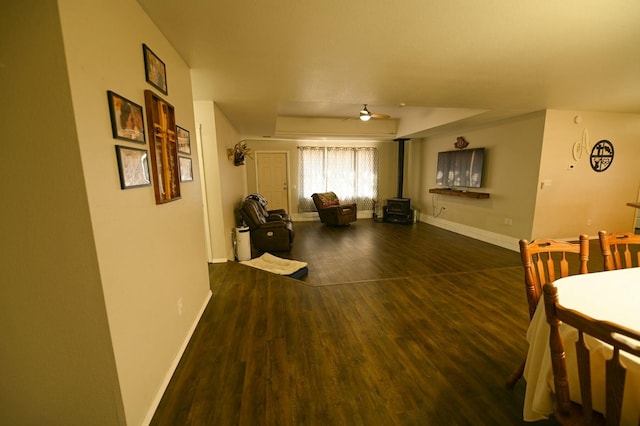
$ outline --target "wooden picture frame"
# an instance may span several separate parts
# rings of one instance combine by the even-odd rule
[[[143,51],[145,70],[145,77],[147,82],[161,92],[166,95],[168,94],[166,67],[163,61],[145,44],[143,44]]]
[[[179,126],[176,126],[176,130],[178,142],[178,152],[184,154],[191,155],[190,139],[190,135],[189,131]]]
[[[148,160],[148,150],[115,145],[120,181],[121,189],[127,189],[151,185]]]
[[[145,90],[145,102],[150,149],[151,169],[156,204],[161,204],[173,201],[181,198],[179,166],[178,162],[176,128],[174,107],[151,90]]]
[[[180,181],[183,182],[193,181],[193,176],[192,159],[189,157],[179,156]]]
[[[139,143],[146,144],[143,118],[143,110],[141,106],[119,95],[112,91],[107,91],[108,102],[110,113],[112,132],[113,138]]]

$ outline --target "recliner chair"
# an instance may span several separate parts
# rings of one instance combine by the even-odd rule
[[[351,204],[340,204],[340,200],[334,192],[328,192],[324,193],[315,193],[311,195],[320,218],[321,222],[330,225],[348,225],[352,222],[356,221],[357,217],[357,206],[355,203]]]
[[[250,196],[243,200],[240,210],[240,214],[243,220],[250,230],[251,243],[255,249],[263,252],[280,251],[289,251],[295,235],[293,228],[293,224],[288,214],[283,209],[267,210],[259,200],[254,197]]]

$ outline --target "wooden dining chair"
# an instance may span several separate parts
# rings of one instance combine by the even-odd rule
[[[559,241],[548,239],[538,239],[531,242],[523,239],[519,241],[521,259],[524,270],[524,279],[530,320],[534,314],[542,293],[542,288],[546,283],[550,283],[559,278],[578,273],[582,274],[588,273],[589,243],[588,235],[579,235],[578,243]],[[521,364],[508,378],[506,383],[509,388],[513,387],[523,375],[526,359]]]
[[[549,341],[555,390],[554,416],[562,425],[593,424],[620,425],[626,370],[621,361],[621,351],[640,357],[640,333],[613,323],[596,320],[573,310],[563,307],[559,301],[557,287],[550,283],[543,287],[546,316],[550,327]],[[604,369],[605,385],[605,414],[593,411],[592,381],[589,348],[585,342],[586,334],[612,346],[612,357],[606,360]],[[581,403],[571,402],[569,395],[569,385],[564,343],[560,334],[559,327],[562,322],[578,329],[578,339],[575,343]],[[640,414],[636,420],[640,426]]]
[[[640,266],[640,235],[627,232],[609,233],[606,231],[602,230],[598,232],[599,237],[600,247],[604,262],[604,270],[606,271]]]

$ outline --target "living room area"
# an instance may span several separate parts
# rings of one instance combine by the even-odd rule
[[[502,382],[525,352],[526,304],[517,252],[518,239],[548,237],[570,240],[583,233],[632,229],[635,210],[625,204],[638,200],[639,115],[635,47],[638,5],[628,2],[619,8],[597,3],[517,4],[505,1],[494,11],[479,3],[433,2],[392,3],[378,2],[189,2],[52,0],[7,3],[2,15],[5,46],[0,79],[8,108],[2,172],[6,183],[3,214],[2,329],[8,345],[1,362],[7,390],[0,400],[0,418],[7,424],[148,424],[178,367],[187,369],[178,393],[195,402],[182,410],[195,418],[249,424],[261,419],[292,419],[290,423],[376,423],[378,418],[398,423],[464,423],[491,405],[487,419],[494,424],[518,424],[523,384],[508,393]],[[378,154],[376,207],[398,197],[398,165],[404,165],[402,193],[418,213],[415,224],[377,223],[372,204],[359,207],[357,220],[346,227],[326,227],[315,212],[300,209],[311,193],[300,194],[300,152],[302,147],[375,150]],[[292,280],[234,263],[233,235],[238,204],[249,194],[263,192],[257,160],[268,153],[285,157],[286,195],[282,200],[297,233],[290,251],[275,254],[308,262],[310,272],[304,280]],[[456,149],[458,138],[485,152],[482,185],[447,193],[438,183],[438,155]],[[189,146],[163,163],[149,161],[158,139],[175,137]],[[148,115],[147,93],[176,114],[157,132]],[[125,129],[124,109],[114,99],[132,104],[147,128]],[[255,153],[238,166],[228,154],[239,142]],[[613,147],[605,171],[597,146]],[[174,187],[158,185],[158,177],[169,178]],[[501,37],[506,24],[518,37]],[[404,155],[399,155],[398,138],[406,139]],[[393,42],[395,36],[412,36],[406,43]],[[165,188],[173,195],[157,203]],[[135,153],[127,164],[119,154]],[[479,191],[487,197],[458,196]],[[370,121],[357,117],[368,108]],[[605,15],[613,25],[599,25]],[[312,106],[314,116],[300,116]]]
[[[400,192],[420,214],[417,220],[513,250],[518,250],[518,239],[542,237],[572,239],[583,233],[593,236],[601,229],[619,229],[633,231],[636,211],[625,204],[638,199],[637,164],[640,148],[634,141],[634,130],[637,120],[633,115],[572,111],[546,110],[514,117],[477,127],[462,126],[427,138],[405,141],[403,160],[399,161],[398,141],[345,141],[267,140],[247,139],[246,144],[255,153],[283,152],[287,157],[288,195],[285,208],[295,221],[318,220],[316,212],[300,213],[298,207],[300,201],[299,146],[373,147],[378,150],[379,158],[377,204],[383,206]],[[467,149],[484,148],[485,154],[481,188],[461,188],[473,192],[480,192],[490,195],[482,199],[451,196],[429,191],[440,186],[436,183],[438,153],[455,150],[455,142],[461,135],[469,144]],[[224,186],[225,229],[232,229],[235,225],[232,211],[247,194],[260,192],[255,156],[245,158],[245,166],[237,167],[223,157],[218,167],[225,181],[238,183]],[[595,172],[590,165],[589,155],[580,151],[574,156],[574,146],[586,143],[591,146],[605,135],[616,142],[617,155],[611,167],[603,173]],[[216,110],[216,122],[226,139],[240,138],[223,114]],[[233,259],[232,242],[227,238],[226,259]],[[358,217],[372,217],[373,211],[359,208]],[[401,192],[398,188],[400,163],[403,167]],[[310,199],[311,193],[304,195]]]

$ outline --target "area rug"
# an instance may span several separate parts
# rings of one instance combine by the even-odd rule
[[[287,276],[293,278],[299,279],[307,275],[308,271],[307,262],[298,261],[289,259],[283,259],[265,252],[264,254],[257,258],[246,261],[242,261],[239,263],[280,275]]]

